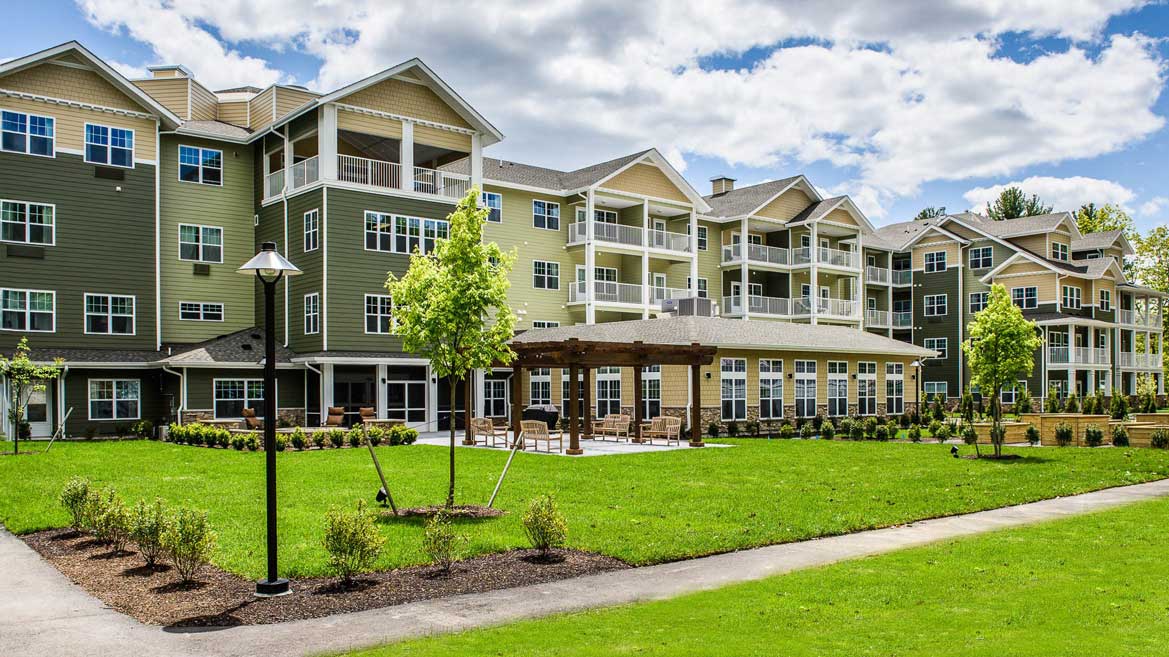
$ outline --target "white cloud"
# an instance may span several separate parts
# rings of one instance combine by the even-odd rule
[[[974,211],[983,212],[987,203],[993,201],[1006,187],[1018,187],[1027,195],[1036,195],[1047,205],[1051,205],[1057,211],[1065,210],[1074,211],[1084,204],[1093,203],[1099,206],[1109,203],[1126,209],[1136,194],[1130,189],[1114,181],[1089,177],[1077,176],[1063,178],[1042,176],[1034,176],[1022,180],[986,187],[974,188],[964,193],[963,197]]]
[[[1140,205],[1138,209],[1139,214],[1145,217],[1154,216],[1160,214],[1162,210],[1169,206],[1169,198],[1162,196],[1156,196]]]
[[[779,177],[817,160],[848,169],[858,204],[876,218],[895,197],[915,194],[926,181],[1009,175],[1023,168],[1110,153],[1163,127],[1152,107],[1164,84],[1164,63],[1151,40],[1137,34],[1104,40],[1098,35],[1110,17],[1145,4],[1144,0],[966,0],[876,3],[838,1],[757,3],[746,0],[706,0],[642,2],[498,1],[475,7],[473,20],[464,6],[442,3],[320,2],[316,0],[79,0],[93,23],[150,44],[162,61],[185,64],[214,86],[267,83],[287,76],[271,63],[239,52],[246,45],[308,53],[322,62],[311,85],[326,91],[417,55],[422,58],[509,137],[492,155],[558,167],[580,166],[655,145],[681,170],[690,156],[713,157],[732,165],[780,168]],[[1025,63],[1003,56],[997,36],[1008,31],[1071,39],[1064,51],[1042,51]],[[774,49],[749,68],[722,71],[702,65],[709,59],[792,41],[798,45]]]

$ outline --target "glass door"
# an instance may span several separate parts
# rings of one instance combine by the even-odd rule
[[[44,389],[32,391],[25,409],[25,419],[28,423],[30,428],[30,436],[35,437],[49,437],[53,432],[51,395],[49,386],[54,382],[42,382]]]

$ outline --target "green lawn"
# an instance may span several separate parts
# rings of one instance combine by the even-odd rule
[[[355,657],[478,655],[538,656],[551,655],[593,656],[620,654],[667,656],[715,655],[804,656],[950,656],[1075,657],[1165,655],[1169,651],[1169,561],[1164,558],[1169,500],[1158,500],[1084,516],[852,561],[664,601],[575,614],[399,644],[349,655]]]
[[[876,527],[1006,505],[1169,476],[1169,451],[1141,449],[1019,448],[1028,458],[1012,463],[951,459],[946,446],[901,443],[743,440],[733,448],[712,448],[577,459],[519,453],[496,505],[511,512],[502,518],[463,524],[472,554],[499,551],[526,544],[519,516],[529,500],[540,492],[555,492],[568,519],[571,545],[642,564]],[[263,574],[263,454],[145,442],[56,444],[48,454],[0,458],[0,521],[16,533],[66,525],[67,517],[56,501],[61,486],[74,474],[116,487],[128,502],[160,496],[171,502],[208,510],[220,538],[216,564],[250,578]],[[370,500],[379,486],[367,451],[346,449],[278,454],[282,573],[291,577],[324,574],[327,560],[320,544],[325,510],[332,505],[352,505],[360,496]],[[378,449],[398,504],[412,506],[441,502],[446,492],[446,449],[419,445]],[[507,456],[503,450],[459,449],[459,502],[485,503]],[[421,524],[416,521],[386,520],[381,526],[388,539],[379,568],[425,563],[421,548]]]

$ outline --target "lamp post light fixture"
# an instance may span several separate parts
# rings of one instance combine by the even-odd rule
[[[285,276],[299,275],[303,272],[278,253],[275,242],[264,242],[259,253],[238,269],[237,273],[256,276],[264,287],[265,328],[264,387],[264,412],[263,431],[266,460],[267,578],[256,583],[256,596],[271,597],[290,593],[289,582],[277,576],[276,466],[275,443],[277,418],[276,413],[277,407],[275,373],[275,285]]]

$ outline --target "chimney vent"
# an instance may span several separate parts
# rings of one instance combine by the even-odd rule
[[[712,195],[718,195],[733,191],[734,185],[736,179],[721,175],[711,178],[712,188]]]

